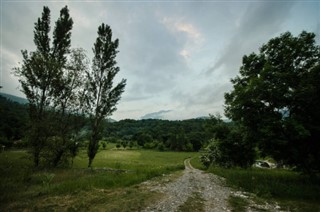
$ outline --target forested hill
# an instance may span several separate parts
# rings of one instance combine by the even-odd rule
[[[194,119],[175,121],[153,119],[137,120],[127,119],[112,123],[107,123],[104,132],[104,137],[108,140],[119,142],[119,138],[122,141],[136,141],[138,145],[147,148],[158,148],[156,147],[178,151],[198,151],[208,139],[212,137],[213,131],[211,128],[211,119]]]
[[[7,98],[7,99],[12,101],[15,102],[22,104],[27,104],[28,102],[28,100],[24,98],[9,94],[3,93],[0,92],[0,97],[3,96],[1,97]]]
[[[24,135],[24,134],[26,127],[28,117],[27,110],[27,106],[24,104],[19,104],[19,103],[15,101],[0,95],[0,143],[6,146],[11,146],[12,142],[12,141],[21,139]]]

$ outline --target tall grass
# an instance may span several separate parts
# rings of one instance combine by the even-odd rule
[[[303,210],[320,211],[320,178],[319,176],[311,178],[302,174],[288,170],[280,169],[265,169],[253,168],[245,169],[235,168],[227,169],[219,167],[211,166],[207,171],[226,178],[226,182],[231,187],[253,193],[260,197],[267,199],[273,199],[281,202],[291,209]],[[198,158],[191,161],[193,166],[202,169],[204,169]]]
[[[306,176],[304,176],[298,173],[287,170],[277,170],[259,169],[255,168],[246,170],[237,168],[233,169],[226,169],[218,167],[211,167],[208,171],[216,174],[226,178],[228,183],[236,187],[240,187],[248,191],[256,194],[262,197],[269,197],[290,199],[294,200],[295,199],[310,200],[314,201],[316,200],[320,200],[320,179],[312,179]]]

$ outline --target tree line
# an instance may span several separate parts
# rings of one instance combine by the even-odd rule
[[[116,122],[106,124],[104,134],[104,139],[109,142],[126,143],[148,149],[155,149],[163,151],[169,150],[170,151],[198,151],[206,146],[207,138],[211,138],[213,133],[210,128],[211,124],[211,120],[208,116],[208,119],[194,119],[175,121],[153,119],[137,120],[127,119]]]

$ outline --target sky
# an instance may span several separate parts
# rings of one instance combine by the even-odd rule
[[[117,111],[110,117],[116,120],[127,119],[157,118],[161,119],[178,120],[207,116],[211,114],[224,114],[224,94],[232,90],[230,79],[235,77],[239,72],[243,56],[258,51],[261,46],[282,33],[289,31],[295,36],[299,35],[303,30],[316,33],[317,44],[320,44],[320,1],[245,1],[241,0],[225,1],[151,1],[145,0],[121,1],[80,1],[1,0],[1,38],[0,78],[1,92],[24,97],[17,78],[12,73],[12,69],[19,66],[22,61],[21,50],[34,51],[35,47],[33,40],[34,23],[41,14],[44,6],[48,6],[51,11],[51,29],[53,29],[61,8],[67,5],[74,23],[72,31],[72,48],[85,48],[89,60],[93,57],[92,48],[97,36],[97,27],[103,23],[108,24],[112,30],[114,39],[119,38],[119,52],[116,58],[120,71],[115,80],[115,84],[123,78],[127,79],[127,85],[120,101],[117,106]]]

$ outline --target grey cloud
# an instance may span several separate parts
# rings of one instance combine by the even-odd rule
[[[249,5],[247,11],[240,22],[240,25],[236,31],[235,29],[234,35],[230,42],[227,46],[222,54],[218,59],[214,65],[208,69],[207,73],[211,73],[224,66],[225,74],[233,74],[239,69],[239,65],[241,61],[243,55],[251,52],[257,50],[257,47],[262,45],[262,42],[265,42],[281,29],[281,24],[285,22],[286,18],[290,15],[290,10],[294,4],[291,2],[270,2],[265,1],[261,2],[257,2],[253,4]]]
[[[187,68],[187,66],[179,54],[179,51],[182,47],[181,40],[178,40],[158,21],[156,16],[152,15],[148,17],[143,14],[140,20],[131,24],[130,29],[126,29],[129,33],[123,35],[124,37],[120,38],[120,45],[119,62],[125,64],[122,70],[126,70],[126,74],[135,80],[135,84],[139,87],[140,91],[137,95],[147,95],[156,94],[165,90],[171,89],[177,82],[175,80],[177,75],[183,74]],[[122,52],[121,48],[125,49]]]
[[[172,99],[178,100],[183,105],[190,108],[195,108],[201,106],[207,107],[208,108],[217,104],[222,105],[224,101],[224,96],[225,92],[229,91],[232,87],[230,83],[214,83],[212,84],[208,84],[204,85],[200,88],[192,92],[187,93],[179,91],[176,92],[172,94]]]

